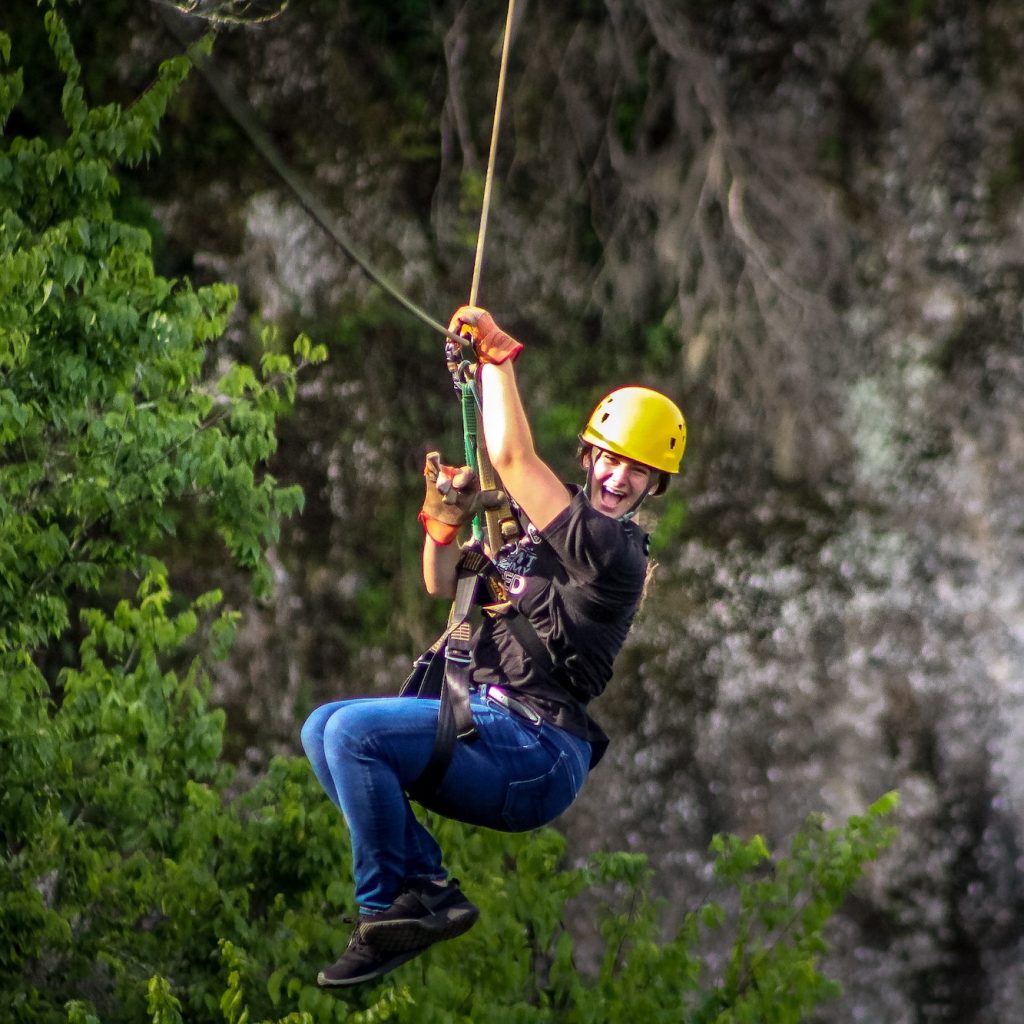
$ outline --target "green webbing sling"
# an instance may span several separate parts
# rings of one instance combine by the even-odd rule
[[[477,454],[478,424],[475,382],[467,381],[458,381],[457,386],[462,414],[465,464],[479,475],[479,462]],[[472,524],[473,537],[479,544],[486,539],[486,521],[482,511],[475,515]]]

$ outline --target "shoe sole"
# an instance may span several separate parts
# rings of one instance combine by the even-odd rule
[[[323,988],[337,988],[353,986],[371,981],[386,974],[412,959],[420,953],[423,949],[414,949],[401,952],[370,970],[358,976],[352,976],[341,979],[331,979],[324,970],[317,974],[317,985]]]
[[[425,917],[378,921],[366,921],[361,925],[366,941],[382,952],[389,953],[419,952],[435,943],[455,938],[470,930],[479,918],[479,909],[470,904],[437,912]]]

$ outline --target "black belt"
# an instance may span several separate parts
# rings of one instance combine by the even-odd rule
[[[480,694],[486,699],[490,700],[504,709],[525,719],[536,725],[542,724],[543,718],[537,711],[525,703],[511,696],[503,690],[495,686],[485,685],[479,688]]]

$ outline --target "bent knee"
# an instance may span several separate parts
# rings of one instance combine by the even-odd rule
[[[411,749],[418,749],[422,740],[430,745],[436,732],[436,709],[433,714],[421,714],[425,709],[415,706],[424,702],[391,698],[370,698],[341,703],[324,725],[322,742],[325,749],[335,754],[346,752],[352,755],[394,762],[403,759]]]
[[[321,727],[322,743],[325,748],[336,751],[343,749],[357,753],[364,752],[373,732],[373,713],[365,706],[365,702],[350,704],[344,704],[336,708]]]
[[[309,757],[323,751],[325,730],[329,721],[337,711],[338,704],[334,703],[320,706],[310,713],[300,730],[300,741],[304,750]]]

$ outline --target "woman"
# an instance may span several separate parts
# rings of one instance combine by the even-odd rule
[[[438,790],[416,799],[431,810],[454,819],[506,831],[534,830],[555,818],[572,803],[609,742],[585,706],[605,688],[641,597],[647,572],[646,535],[630,520],[648,495],[661,493],[681,461],[687,432],[681,411],[664,394],[633,386],[614,391],[597,406],[580,438],[586,487],[564,484],[536,453],[512,367],[524,347],[499,328],[486,310],[464,305],[452,316],[452,331],[471,333],[478,361],[482,427],[493,466],[516,507],[525,532],[519,542],[499,552],[496,561],[511,602],[543,643],[543,657],[532,657],[502,616],[486,617],[473,649],[471,706],[478,739],[458,744]],[[407,796],[430,759],[439,717],[437,700],[380,698],[335,702],[316,709],[302,728],[302,744],[326,793],[342,811],[350,831],[359,918],[342,958],[317,976],[320,986],[347,986],[378,978],[437,942],[462,934],[475,923],[479,912],[443,870],[441,849],[414,815]],[[424,526],[423,575],[429,594],[453,597],[460,549],[455,540],[461,523],[469,517],[475,480],[469,472],[441,473],[427,465],[427,497],[419,517]],[[440,502],[438,483],[459,500]]]

